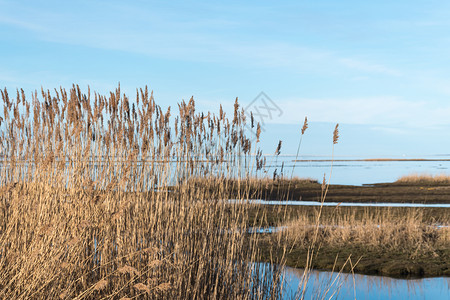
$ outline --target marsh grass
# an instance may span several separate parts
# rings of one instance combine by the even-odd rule
[[[234,115],[228,118],[220,107],[220,115],[197,113],[193,99],[178,104],[178,113],[173,119],[171,107],[164,111],[157,105],[147,88],[138,90],[134,102],[121,92],[119,87],[107,97],[89,91],[85,94],[75,85],[69,90],[41,91],[41,101],[36,91],[32,96],[32,101],[28,101],[23,90],[17,90],[16,97],[10,97],[6,89],[1,91],[3,102],[3,115],[0,119],[1,168],[0,173],[0,299],[143,299],[152,298],[175,299],[220,298],[238,299],[257,298],[278,298],[282,292],[279,271],[267,278],[251,264],[258,253],[256,232],[253,239],[248,238],[248,205],[241,205],[248,197],[247,188],[242,189],[253,168],[256,175],[264,166],[261,156],[245,133],[245,116],[236,99]],[[229,199],[231,190],[239,191],[235,205],[222,200]],[[273,264],[283,267],[284,259],[276,259]],[[209,182],[203,186],[199,181]]]
[[[414,258],[423,254],[432,253],[439,249],[444,249],[450,245],[450,237],[448,227],[450,223],[447,216],[433,222],[425,213],[423,209],[412,208],[407,210],[402,209],[378,208],[366,208],[359,210],[339,207],[334,209],[330,208],[327,213],[322,215],[321,222],[319,228],[320,242],[322,247],[343,248],[351,246],[369,249],[377,249],[382,252],[399,252],[410,258]],[[279,233],[300,247],[308,247],[314,233],[317,229],[313,226],[316,219],[314,215],[305,213],[284,224],[287,229]]]
[[[438,174],[434,175],[428,174],[422,174],[414,173],[412,174],[406,175],[401,177],[396,180],[396,183],[413,184],[423,184],[430,183],[437,184],[441,183],[442,184],[446,184],[450,183],[450,175],[446,174]]]

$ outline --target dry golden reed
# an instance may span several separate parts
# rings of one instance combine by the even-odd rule
[[[257,231],[248,232],[249,227],[259,227],[265,216],[250,221],[251,205],[242,205],[249,198],[259,196],[249,192],[252,186],[269,185],[270,179],[260,180],[259,176],[265,172],[266,159],[255,145],[260,141],[261,125],[256,124],[256,144],[247,136],[245,115],[236,98],[232,120],[227,117],[221,105],[219,114],[196,112],[194,99],[180,102],[176,114],[171,107],[164,110],[157,105],[149,88],[137,89],[135,102],[121,92],[120,86],[107,97],[88,90],[84,95],[77,84],[67,91],[63,88],[32,93],[32,101],[27,100],[23,90],[17,90],[15,102],[5,89],[1,91],[4,115],[0,117],[0,298],[9,299],[154,299],[195,299],[202,298],[237,299],[282,298],[281,274],[288,245],[279,235],[276,246],[282,249],[282,256],[273,258],[272,265],[254,264],[260,253]],[[305,117],[297,154],[308,123]],[[333,145],[338,142],[339,134],[337,124],[333,136]],[[312,249],[320,233],[317,226]],[[282,142],[276,148],[275,157],[280,154]],[[306,291],[306,279],[300,285]],[[238,200],[232,204],[227,202],[231,198]],[[251,114],[251,129],[255,125]]]
[[[413,174],[406,175],[399,178],[398,178],[396,182],[399,183],[441,183],[448,184],[450,181],[450,175],[446,174],[440,174],[434,175],[422,173],[422,174],[413,173]]]
[[[305,132],[308,127],[308,121],[306,116],[304,122],[304,123],[301,130],[301,134],[304,135]]]
[[[228,120],[221,107],[219,116],[196,112],[194,99],[180,103],[175,118],[172,107],[163,111],[146,87],[136,91],[136,100],[132,101],[121,92],[120,86],[107,97],[88,90],[84,95],[77,84],[70,89],[41,90],[40,96],[34,91],[31,101],[27,100],[23,90],[17,90],[17,99],[11,99],[6,89],[2,90],[3,114],[0,118],[0,278],[0,299],[49,299],[152,298],[171,299],[226,298],[235,299],[258,298],[258,291],[265,290],[259,298],[280,297],[279,284],[264,279],[264,272],[255,271],[252,263],[257,255],[256,239],[248,239],[247,229],[249,225],[248,206],[238,204],[249,197],[248,193],[240,193],[236,204],[227,203],[234,185],[241,187],[244,178],[257,175],[250,173],[252,144],[245,131],[245,116],[236,98],[233,120]],[[265,162],[259,154],[256,171],[261,173]]]
[[[339,135],[339,130],[338,128],[339,124],[336,124],[333,134],[333,144],[337,144],[338,143]]]
[[[326,214],[322,213],[320,228],[316,229],[316,215],[302,214],[285,224],[285,230],[279,233],[292,243],[301,248],[308,248],[314,235],[318,235],[322,247],[339,248],[345,248],[354,247],[362,249],[378,250],[381,252],[403,253],[405,257],[414,258],[420,255],[428,254],[448,248],[450,244],[450,237],[448,228],[449,218],[445,217],[438,219],[427,217],[423,209],[413,208],[392,209],[388,208],[364,208],[363,210],[355,208],[339,206],[332,210],[327,210]]]

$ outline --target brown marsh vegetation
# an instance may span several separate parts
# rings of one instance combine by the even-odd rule
[[[450,176],[446,174],[430,175],[432,174],[420,174],[414,173],[412,174],[406,175],[401,177],[397,179],[396,183],[400,183],[409,184],[413,183],[418,184],[424,183],[435,184],[447,184],[447,186],[450,182]]]
[[[379,183],[368,185],[359,186],[345,185],[330,185],[325,202],[334,202],[338,203],[343,202],[370,203],[409,203],[432,204],[450,204],[450,187],[449,182],[445,181],[445,177],[435,176],[430,178],[428,177],[418,180],[411,178],[402,179],[398,181],[390,183]],[[295,201],[321,201],[322,189],[322,184],[316,180],[308,179],[298,179],[278,178],[274,180],[272,178],[261,180],[250,180],[248,188],[251,197],[266,200],[280,200],[287,199]]]
[[[236,99],[234,114],[229,119],[221,109],[218,115],[195,112],[194,99],[178,104],[178,113],[173,119],[171,107],[163,112],[146,88],[137,90],[136,101],[132,102],[118,89],[107,97],[89,91],[85,94],[75,85],[69,90],[41,91],[42,100],[34,93],[30,102],[22,89],[10,98],[6,89],[1,91],[3,102],[3,115],[0,119],[1,168],[0,173],[0,298],[5,299],[129,299],[159,298],[174,299],[216,298],[240,299],[278,297],[281,291],[279,275],[260,272],[251,263],[259,253],[255,240],[249,241],[247,232],[248,222],[247,206],[227,203],[232,187],[228,184],[237,184],[240,191],[241,179],[264,168],[260,153],[244,132],[245,116]],[[212,189],[194,183],[201,179],[216,187]],[[249,125],[255,128],[259,140],[260,128],[251,118]],[[242,202],[248,196],[240,192],[237,199]]]
[[[334,260],[337,253],[326,249],[341,249],[345,262],[327,265],[328,269],[346,267],[352,272],[359,257],[351,256],[354,245],[375,246],[388,252],[412,245],[410,257],[417,257],[425,253],[441,255],[437,250],[448,241],[448,230],[432,231],[421,222],[420,213],[413,213],[408,220],[385,212],[343,213],[343,207],[332,210],[322,207],[312,213],[283,206],[271,212],[262,207],[246,204],[244,200],[263,197],[276,189],[278,199],[292,198],[293,191],[313,186],[316,200],[326,201],[329,185],[311,180],[285,180],[277,174],[270,176],[264,173],[266,161],[258,147],[261,129],[251,117],[248,121],[236,99],[233,116],[227,117],[221,106],[218,114],[196,112],[194,99],[180,103],[174,118],[172,108],[162,111],[146,88],[136,91],[136,101],[130,101],[118,88],[107,97],[89,91],[85,94],[75,85],[69,90],[41,91],[40,96],[35,91],[30,102],[21,89],[12,98],[2,89],[3,114],[0,118],[0,299],[140,299],[157,298],[170,299],[223,298],[240,299],[279,298],[282,294],[281,269],[287,261],[301,262],[307,267],[299,287],[301,297],[308,285],[308,268],[321,261],[317,253],[324,253]],[[288,226],[287,230],[268,236],[248,232],[248,228],[265,226],[270,219]],[[269,273],[263,265],[252,263],[261,259],[273,263]],[[256,133],[256,140],[246,134],[246,127],[252,127]],[[338,142],[338,126],[333,134],[333,145]],[[299,142],[308,126],[305,118]],[[324,297],[333,291],[326,290],[319,293]],[[275,152],[275,159],[280,152],[281,141]],[[238,199],[232,205],[227,199]],[[376,229],[376,224],[383,224],[382,229]]]
[[[303,267],[312,240],[318,234],[317,243],[318,250],[311,265],[315,268],[330,269],[336,264],[335,268],[340,268],[347,260],[350,254],[354,261],[359,260],[353,271],[369,274],[387,275],[397,277],[450,276],[450,221],[448,213],[439,208],[401,208],[379,207],[337,207],[311,208],[306,207],[290,208],[290,216],[283,221],[278,220],[277,224],[285,228],[261,243],[266,243],[271,239],[280,239],[292,249],[287,252],[287,264],[296,267]],[[321,212],[319,228],[316,227],[317,217]],[[267,212],[267,216],[272,214]]]

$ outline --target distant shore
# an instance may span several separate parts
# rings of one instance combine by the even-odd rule
[[[300,159],[294,160],[292,161],[299,162],[332,162],[330,161],[339,162],[357,162],[366,161],[370,162],[377,161],[384,161],[393,162],[397,161],[402,162],[402,161],[406,162],[413,161],[450,161],[450,159],[435,159],[413,158],[406,158],[402,159],[394,158],[371,158],[367,159]]]
[[[449,220],[450,208],[422,207],[348,207],[339,205],[329,207],[284,205],[261,205],[256,207],[252,218],[262,218],[266,226],[284,229],[273,233],[263,233],[263,237],[260,241],[261,261],[269,261],[278,255],[286,260],[286,266],[304,268],[310,254],[307,245],[297,242],[311,239],[313,229],[318,223],[318,248],[314,253],[314,257],[310,266],[315,269],[324,270],[338,270],[345,265],[343,271],[350,272],[350,264],[344,265],[350,255],[353,263],[358,262],[353,271],[360,274],[389,276],[399,278],[411,278],[445,276],[450,276]],[[396,182],[374,184],[362,186],[330,185],[324,202],[346,203],[350,202],[363,203],[403,203],[450,204],[450,183],[447,177],[425,177],[411,175],[400,179]],[[267,180],[250,184],[250,197],[259,195],[259,199],[271,200],[312,201],[320,201],[323,185],[312,180]],[[276,241],[280,234],[286,236],[287,244],[292,241],[288,251],[278,248]],[[321,216],[317,224],[317,218],[320,210]],[[251,218],[249,223],[259,223]],[[289,238],[290,235],[299,236],[298,238]]]
[[[411,203],[434,204],[450,204],[450,182],[445,180],[441,181],[437,180],[432,181],[420,180],[414,181],[401,181],[389,183],[379,183],[360,186],[346,185],[330,185],[325,202],[331,202],[384,203]],[[322,192],[322,184],[309,180],[274,180],[276,181],[268,180],[265,182],[255,183],[250,185],[249,194],[252,198],[268,200],[314,201],[320,201]]]

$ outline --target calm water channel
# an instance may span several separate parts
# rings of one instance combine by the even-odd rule
[[[426,299],[439,300],[450,299],[450,278],[446,277],[427,278],[419,279],[397,279],[388,277],[351,274],[313,270],[309,274],[309,278],[303,293],[302,292],[302,279],[304,275],[304,270],[286,267],[282,273],[283,287],[282,299],[312,299],[357,299],[380,300]],[[260,274],[273,274],[273,269],[270,264],[264,263],[257,263],[253,266],[259,270]]]
[[[341,274],[334,283],[325,297],[327,300],[335,292],[337,292],[332,299],[356,299],[368,299],[372,300],[379,299],[431,299],[435,300],[444,299],[450,299],[450,278],[443,277],[416,279],[397,279],[379,276],[374,276],[345,274]],[[305,299],[309,299],[314,298],[319,295],[324,295],[326,289],[325,285],[329,282],[333,282],[338,273],[319,271],[313,271],[308,282],[309,286],[305,294]],[[303,274],[303,269],[285,268],[284,275],[286,282],[284,299],[295,299],[297,289]]]
[[[331,164],[330,157],[300,157],[300,161],[295,162],[294,176],[303,177],[321,180],[325,174],[328,182],[331,166],[333,164],[331,184],[358,185],[388,182],[393,182],[402,176],[411,174],[450,175],[450,156],[411,157],[398,157],[399,161],[389,160],[384,161],[364,160],[368,158],[349,157],[338,157]],[[450,300],[450,277],[445,277],[414,279],[397,279],[379,276],[341,274],[327,293],[326,283],[333,282],[338,273],[314,270],[311,274],[308,285],[304,295],[306,299],[344,299],[415,299]],[[284,299],[298,299],[297,290],[303,274],[303,270],[286,267],[283,275],[285,281],[284,294]],[[279,157],[269,168],[268,174],[272,174],[276,168],[278,175],[283,167],[283,175],[290,177],[294,164],[293,157]],[[381,203],[374,204],[356,203],[343,203],[339,205],[352,206],[381,206],[422,207],[422,204],[403,204]],[[305,203],[299,202],[291,203],[276,201],[251,200],[255,203],[270,205],[279,204],[302,205],[319,205],[319,203]],[[437,208],[450,209],[450,204],[437,204]],[[337,203],[329,203],[325,205],[337,206]],[[424,159],[422,160],[406,160],[408,159]],[[435,206],[426,204],[425,207]]]
[[[380,157],[380,159],[392,159],[394,160],[378,161],[370,160],[377,158],[357,157],[335,157],[333,163],[333,167],[331,179],[331,184],[359,185],[377,183],[392,182],[405,175],[412,174],[429,174],[433,175],[442,174],[446,174],[450,175],[450,156],[446,155],[429,155],[431,156],[411,157]],[[295,163],[294,176],[313,178],[321,181],[325,172],[327,181],[331,167],[331,157],[325,157],[306,156],[300,157]],[[295,156],[281,156],[275,159],[271,157],[267,157],[269,169],[267,174],[272,174],[276,168],[278,175],[283,168],[283,175],[290,177],[294,163]]]

